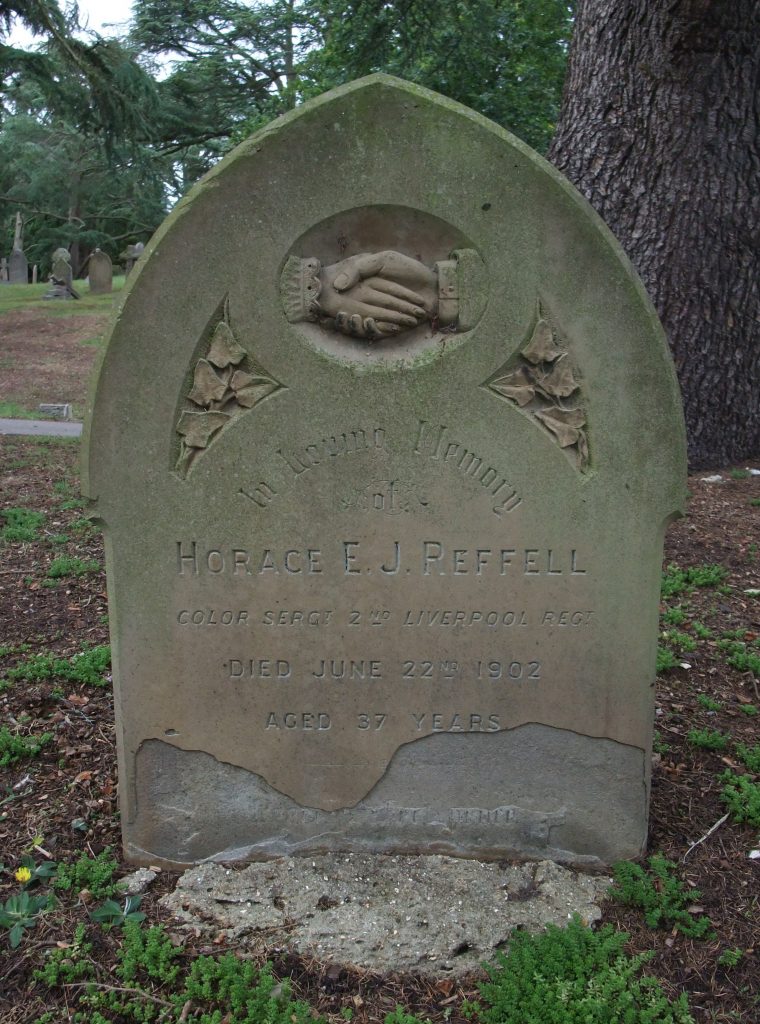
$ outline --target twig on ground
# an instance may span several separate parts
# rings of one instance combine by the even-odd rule
[[[719,827],[725,823],[729,816],[729,813],[726,813],[698,840],[691,845],[682,858],[682,862],[684,862],[692,851],[699,845],[712,835]]]

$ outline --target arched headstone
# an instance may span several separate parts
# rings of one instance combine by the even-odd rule
[[[88,267],[90,292],[94,294],[108,293],[112,291],[112,279],[113,275],[111,259],[108,255],[97,247],[90,256]]]
[[[663,332],[638,279],[613,237],[576,191],[537,154],[483,117],[423,89],[380,75],[345,86],[288,115],[239,147],[196,187],[158,231],[130,282],[103,361],[90,422],[85,486],[106,533],[123,824],[127,855],[145,863],[254,857],[325,848],[439,852],[496,857],[511,854],[596,862],[636,856],[646,839],[661,554],[664,530],[685,495],[685,443],[678,387]]]

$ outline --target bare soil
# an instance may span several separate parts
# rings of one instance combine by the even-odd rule
[[[34,414],[40,403],[72,403],[80,416],[85,406],[88,383],[92,367],[99,350],[99,342],[109,317],[101,315],[73,315],[63,316],[28,310],[16,310],[4,314],[0,320],[0,402],[11,402]]]

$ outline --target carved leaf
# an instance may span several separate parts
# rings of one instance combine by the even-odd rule
[[[579,387],[579,383],[575,380],[572,368],[566,358],[555,363],[551,371],[538,382],[539,390],[552,397],[568,397]]]
[[[212,402],[221,400],[227,388],[226,382],[219,377],[214,369],[208,361],[200,358],[195,368],[193,386],[188,396],[196,405],[207,406]]]
[[[206,448],[213,434],[222,428],[232,418],[228,414],[216,411],[198,412],[184,411],[181,416],[177,428],[178,433],[182,435],[187,446],[193,448]]]
[[[535,389],[525,368],[521,367],[490,383],[490,388],[497,393],[514,401],[521,407],[529,403],[535,395]]]
[[[581,434],[580,428],[585,425],[585,415],[582,409],[575,409],[567,410],[551,408],[534,413],[537,417],[555,436],[561,448],[567,447],[578,442]]]
[[[215,329],[208,355],[208,361],[222,370],[231,364],[237,365],[245,358],[246,352],[237,342],[231,329],[227,323],[221,320]]]
[[[278,389],[279,384],[266,376],[254,375],[241,371],[236,371],[231,378],[230,385],[239,404],[246,408],[251,408],[261,400]]]
[[[528,344],[522,352],[523,357],[534,364],[553,361],[563,354],[563,350],[556,345],[551,327],[545,319],[539,319]]]

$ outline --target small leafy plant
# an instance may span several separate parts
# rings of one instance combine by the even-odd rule
[[[0,513],[6,523],[0,530],[0,540],[7,542],[31,542],[37,538],[37,532],[45,520],[44,513],[20,508],[7,508]]]
[[[627,905],[642,908],[648,927],[673,927],[690,938],[707,938],[713,935],[710,919],[706,916],[694,917],[688,910],[702,895],[698,890],[685,891],[682,882],[672,874],[676,865],[660,854],[654,854],[648,860],[649,870],[645,871],[640,865],[628,861],[618,862],[613,868],[615,884],[609,892],[612,897]]]
[[[756,775],[760,774],[760,745],[755,745],[750,747],[743,743],[736,744],[736,752],[740,759],[751,772]]]
[[[722,566],[713,564],[682,569],[675,565],[669,565],[662,576],[661,595],[664,600],[679,594],[698,588],[718,586],[725,580],[728,574],[726,569]]]
[[[662,638],[668,643],[678,650],[685,652],[693,652],[697,647],[697,642],[693,637],[686,633],[675,630],[663,632]]]
[[[119,883],[112,878],[119,864],[111,855],[111,849],[107,847],[93,858],[83,854],[72,864],[61,863],[58,867],[57,877],[54,883],[55,888],[62,891],[72,891],[76,893],[86,890],[96,899],[107,899],[119,893]]]
[[[687,735],[688,741],[694,745],[703,749],[714,750],[724,750],[728,747],[731,737],[716,730],[702,729],[691,729]]]
[[[26,854],[20,858],[18,869],[14,873],[15,881],[21,881],[26,886],[31,886],[40,881],[49,879],[55,877],[57,870],[57,863],[50,861],[43,861],[38,865],[30,855]]]
[[[40,916],[54,905],[54,899],[51,895],[35,896],[25,890],[10,897],[4,904],[0,904],[0,927],[8,928],[10,947],[16,949],[23,938],[25,930],[35,926]]]
[[[712,698],[706,694],[702,693],[698,695],[697,700],[701,707],[711,711],[716,711],[720,710],[723,703]]]
[[[0,726],[0,768],[14,764],[25,758],[31,758],[37,756],[45,746],[51,742],[53,738],[52,733],[45,733],[38,737],[11,733],[7,726]]]
[[[729,967],[736,967],[743,958],[743,950],[736,948],[730,948],[723,951],[717,961],[720,966]]]
[[[537,935],[516,931],[512,933],[508,955],[497,953],[497,965],[486,968],[490,980],[480,985],[481,1002],[464,1004],[463,1011],[479,1024],[650,1024],[693,1024],[684,993],[671,1005],[656,979],[641,975],[642,967],[652,953],[629,957],[622,950],[629,936],[607,925],[595,932],[580,922],[576,915],[565,929],[549,924],[545,933]],[[409,1024],[397,1018],[395,1024]]]
[[[66,556],[62,556],[53,560],[49,567],[46,575],[50,580],[60,579],[73,576],[79,577],[100,571],[100,564],[93,560],[84,560],[77,557]]]
[[[673,669],[679,667],[679,661],[670,648],[658,646],[657,650],[656,671],[659,674]]]
[[[110,648],[107,644],[92,648],[86,648],[69,659],[57,658],[52,655],[42,654],[33,655],[15,667],[6,671],[6,678],[13,681],[36,682],[55,678],[74,683],[83,683],[100,687],[108,685],[108,680],[103,676],[110,666]]]
[[[760,828],[760,785],[754,783],[746,776],[727,770],[721,774],[720,781],[724,783],[720,796],[721,801],[726,805],[732,816],[732,820],[737,823],[746,823],[756,828]]]
[[[138,894],[125,897],[123,905],[112,899],[108,899],[91,913],[92,919],[99,923],[105,928],[123,927],[127,922],[140,923],[145,919],[145,914],[138,910],[142,899]]]
[[[671,608],[667,608],[662,615],[662,620],[666,625],[675,626],[682,625],[686,622],[687,614],[685,610],[679,605]]]

